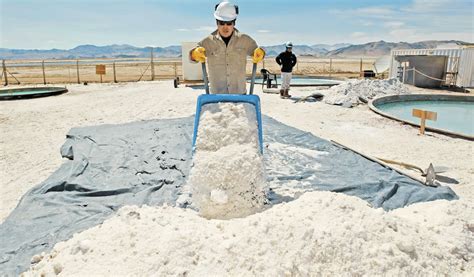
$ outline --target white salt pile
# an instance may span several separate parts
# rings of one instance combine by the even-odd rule
[[[218,218],[222,219],[245,216],[257,212],[263,207],[265,200],[264,188],[265,184],[265,173],[263,159],[259,149],[258,130],[255,106],[245,103],[220,103],[216,104],[208,104],[202,107],[195,152],[193,158],[193,166],[191,170],[188,185],[192,192],[192,204],[198,208],[200,214],[207,218]]]
[[[405,94],[409,93],[408,88],[402,83],[396,79],[382,80],[373,80],[363,79],[361,80],[350,80],[339,85],[334,86],[327,90],[324,99],[325,103],[337,105],[341,105],[345,107],[352,107],[362,103],[366,103],[373,98],[384,95],[392,95]]]
[[[317,275],[398,276],[469,275],[473,269],[474,247],[474,213],[469,203],[461,201],[439,201],[414,205],[391,212],[370,208],[365,201],[347,195],[328,192],[310,192],[291,202],[277,205],[265,211],[242,218],[227,220],[208,220],[199,216],[194,210],[171,207],[124,207],[117,214],[100,225],[78,234],[68,241],[58,243],[50,254],[44,254],[33,257],[31,270],[22,276],[51,276],[59,273],[65,276],[168,276],[230,276],[313,276]]]

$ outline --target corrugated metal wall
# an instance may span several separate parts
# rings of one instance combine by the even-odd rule
[[[396,79],[398,67],[401,65],[395,60],[395,56],[406,55],[439,55],[448,56],[447,72],[458,72],[458,76],[455,84],[460,87],[474,87],[474,48],[464,48],[462,49],[412,49],[392,50],[389,76]]]
[[[470,48],[468,49],[464,49],[461,56],[460,61],[459,72],[457,80],[460,84],[466,84],[462,87],[474,87],[474,48]]]

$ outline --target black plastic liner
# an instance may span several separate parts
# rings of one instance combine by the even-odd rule
[[[32,255],[50,251],[57,242],[69,239],[73,234],[100,224],[123,205],[161,205],[165,202],[174,206],[191,167],[191,146],[194,117],[145,121],[117,125],[105,125],[71,129],[61,150],[61,155],[67,159],[60,168],[47,179],[24,195],[16,208],[0,226],[0,275],[16,275],[28,269]],[[276,157],[284,159],[289,168],[283,173],[270,167],[266,170],[273,187],[284,186],[291,180],[297,180],[302,191],[325,190],[344,193],[364,199],[374,207],[381,207],[386,210],[396,209],[414,203],[442,199],[452,200],[458,197],[449,187],[427,187],[412,179],[332,143],[264,116],[263,120],[265,145],[271,146],[263,150],[266,162],[272,164],[270,159]],[[325,155],[310,156],[277,153],[278,148],[272,148],[272,144],[326,152]],[[294,200],[271,191],[268,198],[272,204]],[[310,163],[317,163],[320,167],[310,167]]]

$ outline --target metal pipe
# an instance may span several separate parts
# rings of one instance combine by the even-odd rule
[[[413,85],[414,87],[416,83],[415,80],[416,73],[416,69],[414,66],[413,68]]]
[[[402,83],[405,84],[406,69],[405,64],[403,64],[402,80]]]
[[[206,94],[207,94],[211,93],[209,91],[209,87],[207,75],[207,71],[205,62],[204,62],[202,63],[201,63],[203,75],[203,79],[205,87]]]
[[[251,80],[250,89],[249,93],[250,95],[253,94],[254,85],[256,73],[257,63],[253,63],[252,71],[252,75]]]

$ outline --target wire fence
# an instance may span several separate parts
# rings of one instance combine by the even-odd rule
[[[182,63],[181,58],[135,59],[87,59],[65,60],[30,60],[26,61],[12,60],[2,60],[1,80],[4,85],[15,84],[50,84],[106,82],[128,82],[147,81],[165,79],[173,79],[182,76]],[[298,62],[293,71],[295,75],[338,77],[358,77],[365,70],[372,70],[374,59],[320,59],[312,57],[299,57]],[[262,67],[274,73],[279,73],[280,68],[271,56],[258,65],[258,73]],[[97,74],[97,65],[105,65],[105,74]],[[250,59],[247,63],[247,74],[251,75],[252,65]]]

